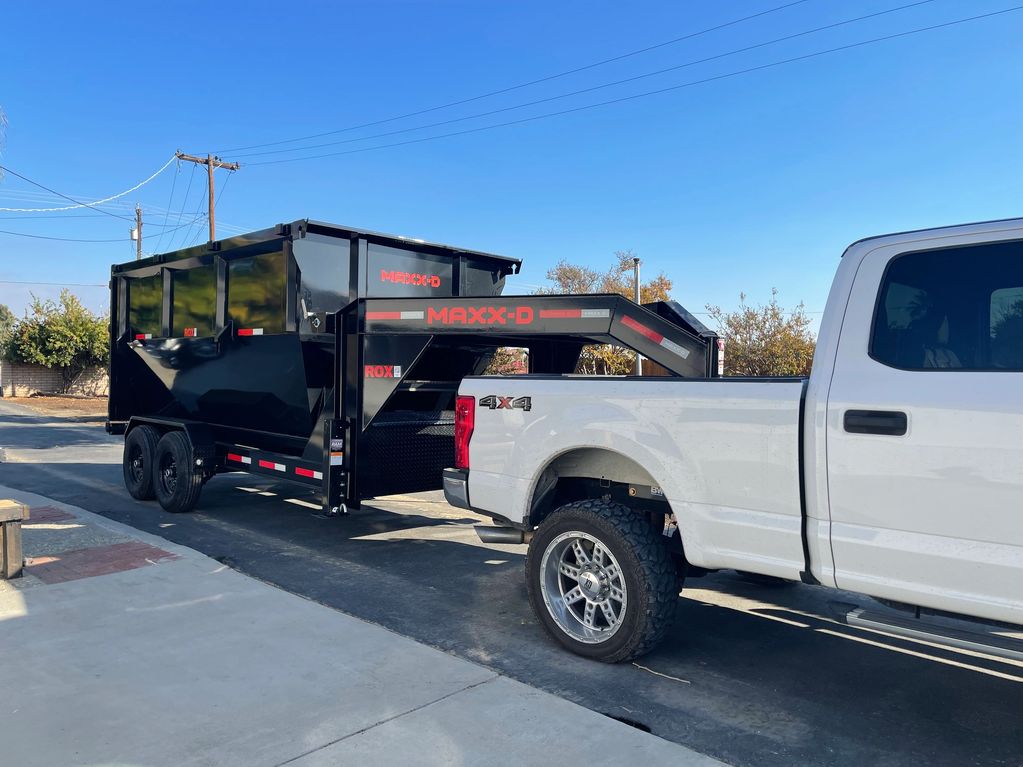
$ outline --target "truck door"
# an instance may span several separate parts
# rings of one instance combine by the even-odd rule
[[[952,241],[882,246],[864,256],[857,271],[843,323],[829,395],[826,440],[832,543],[837,586],[912,604],[1023,624],[1023,239],[992,241],[989,233],[984,243],[968,236]],[[1021,238],[1017,230],[999,236]]]

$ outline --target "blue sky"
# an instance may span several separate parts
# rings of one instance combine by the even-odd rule
[[[242,151],[240,147],[331,131],[435,106],[586,65],[785,4],[785,0],[735,0],[731,2],[508,2],[396,0],[340,3],[192,2],[83,4],[58,2],[5,4],[0,62],[0,103],[9,121],[3,165],[77,199],[98,199],[129,188],[158,169],[177,149],[196,154],[212,151],[244,165],[225,188],[226,172],[217,173],[219,236],[310,217],[518,256],[526,261],[516,292],[529,292],[558,259],[605,267],[616,249],[635,249],[648,273],[663,270],[675,281],[674,297],[695,311],[710,303],[733,307],[741,290],[759,302],[777,286],[783,303],[821,310],[842,248],[864,235],[1023,214],[1023,57],[1019,57],[1023,10],[567,115],[426,142],[298,162],[256,165],[260,161],[356,149],[483,126],[700,80],[801,55],[1013,6],[1013,0],[942,0],[594,92],[422,131],[366,140],[362,137],[507,107],[673,66],[911,2],[809,0],[734,26],[528,88],[412,118],[303,142]],[[47,296],[58,288],[11,282],[105,283],[110,264],[133,257],[127,222],[86,210],[55,218],[0,212],[0,229],[74,239],[122,239],[111,243],[62,243],[0,234],[0,299],[20,313],[31,291]],[[151,183],[104,209],[127,216],[138,201],[146,214],[146,251],[205,236],[202,221],[158,239],[158,224],[190,221],[201,208],[202,178],[188,165],[172,166]],[[0,207],[48,207],[68,204],[8,174],[0,182]],[[251,156],[254,152],[344,140],[345,144],[302,152]],[[104,288],[75,288],[92,308],[107,303]]]

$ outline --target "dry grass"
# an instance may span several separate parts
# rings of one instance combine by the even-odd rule
[[[36,396],[32,397],[5,397],[3,401],[26,406],[42,414],[77,417],[86,416],[105,416],[107,412],[107,401],[106,397],[88,398]]]

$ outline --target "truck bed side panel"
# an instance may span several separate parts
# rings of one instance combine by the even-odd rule
[[[575,451],[601,449],[627,457],[664,492],[679,521],[687,556],[693,564],[708,567],[749,569],[796,579],[803,566],[798,460],[799,416],[803,381],[642,379],[610,379],[485,377],[465,379],[459,392],[477,397],[530,397],[530,410],[477,407],[475,431],[470,446],[469,496],[472,506],[519,523],[528,517],[531,499],[544,470],[555,460]]]

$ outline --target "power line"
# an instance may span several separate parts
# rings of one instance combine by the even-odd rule
[[[53,212],[83,208],[91,208],[115,217],[130,221],[132,219],[102,210],[96,206],[106,203],[124,196],[140,188],[154,179],[168,167],[176,158],[172,157],[168,162],[146,179],[129,189],[106,198],[88,203],[83,203],[32,180],[0,164],[0,169],[49,192],[75,203],[73,206],[50,208],[0,208],[1,212],[17,212],[22,213],[45,212]]]
[[[124,242],[125,238],[109,239],[86,239],[66,238],[38,235],[20,232],[0,230],[0,234],[47,240],[82,243],[103,243]]]
[[[1001,10],[869,39],[709,77],[680,84],[581,106],[495,124],[375,146],[302,157],[247,163],[248,167],[304,161],[397,147],[464,135],[532,122],[552,117],[560,116],[625,102],[748,74],[843,51],[970,22],[1002,15],[1023,9],[1023,4]]]
[[[357,142],[428,129],[521,109],[613,87],[732,56],[832,29],[934,2],[936,0],[915,0],[915,2],[802,31],[722,53],[618,80],[514,105],[419,126],[353,138],[300,147],[270,150],[237,155],[243,158],[301,151]]]
[[[42,282],[28,281],[6,280],[0,280],[0,284],[17,285],[46,286],[71,287],[86,287],[107,288],[107,284],[103,284],[56,282]]]
[[[191,166],[191,170],[188,183],[184,197],[182,201],[181,207],[178,213],[177,222],[180,223],[187,205],[191,187],[197,166],[193,163]],[[169,249],[173,250],[173,243],[177,236],[171,238],[168,242]]]
[[[310,135],[223,150],[219,150],[218,154],[230,153],[308,140],[392,122],[453,107],[547,82],[628,58],[727,28],[804,3],[810,0],[795,0],[779,6],[666,41],[541,78],[455,101],[400,115],[338,129]]]
[[[125,238],[111,239],[90,239],[68,238],[46,236],[28,233],[0,230],[0,234],[5,234],[15,236],[19,236],[37,239],[85,243],[101,243],[122,242]],[[170,230],[172,232],[191,225],[205,217],[199,214],[197,217]]]
[[[167,208],[167,213],[165,216],[165,224],[169,224],[170,212],[173,204],[174,194],[176,190],[176,184],[177,178],[180,173],[180,161],[173,176],[172,186]],[[164,229],[159,236],[155,250],[158,252],[160,244],[167,233],[167,229]],[[141,233],[140,231],[139,236],[141,241]]]

